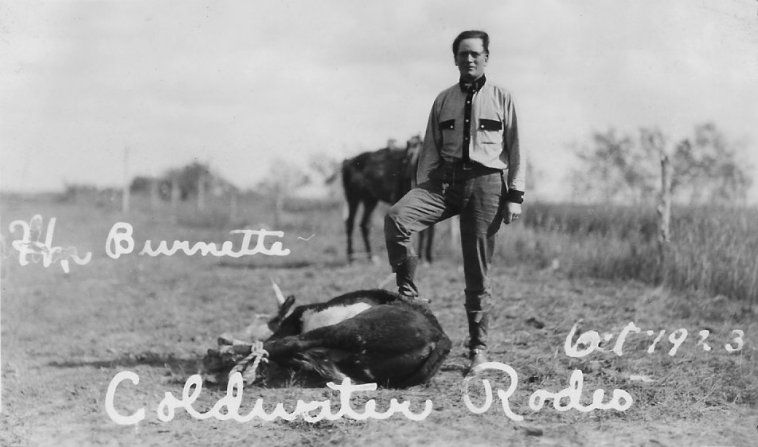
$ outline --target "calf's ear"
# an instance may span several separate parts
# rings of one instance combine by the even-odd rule
[[[281,317],[283,319],[294,305],[295,303],[295,296],[293,295],[289,295],[286,299],[284,303],[279,307],[279,309],[277,317]]]

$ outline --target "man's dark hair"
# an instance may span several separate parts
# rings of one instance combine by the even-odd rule
[[[465,39],[472,38],[478,38],[482,40],[485,53],[489,55],[489,37],[487,33],[483,31],[477,30],[469,30],[461,33],[456,37],[452,45],[453,54],[457,56],[458,47],[461,41]]]

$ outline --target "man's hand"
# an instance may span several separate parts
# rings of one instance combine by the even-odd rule
[[[504,223],[508,224],[516,220],[518,220],[522,212],[522,205],[518,203],[506,202],[506,211],[503,218]]]

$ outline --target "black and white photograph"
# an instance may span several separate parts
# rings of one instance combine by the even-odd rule
[[[581,0],[404,0],[0,0],[0,446],[758,446],[758,0]]]

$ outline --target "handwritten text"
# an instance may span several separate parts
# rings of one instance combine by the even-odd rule
[[[620,389],[613,390],[610,400],[604,403],[605,390],[601,389],[595,390],[592,395],[592,402],[588,405],[582,405],[583,381],[583,374],[581,370],[574,370],[570,377],[568,387],[554,393],[547,390],[540,389],[531,394],[528,404],[533,411],[540,411],[547,401],[552,400],[554,408],[558,411],[567,411],[573,409],[584,413],[596,410],[610,410],[625,411],[630,408],[633,403],[633,397],[627,392]],[[509,376],[510,384],[507,390],[498,389],[497,393],[506,416],[514,421],[522,421],[524,417],[512,411],[509,400],[518,387],[518,376],[515,370],[509,365],[498,362],[486,362],[474,368],[474,374],[466,377],[463,384],[464,390],[463,400],[468,409],[475,414],[480,414],[486,412],[492,404],[492,389],[488,379],[481,379],[485,392],[485,403],[478,407],[472,402],[468,394],[468,386],[470,381],[486,370],[494,370],[503,372]],[[566,399],[566,404],[560,403]]]
[[[265,247],[265,238],[269,236],[281,238],[285,235],[282,231],[254,230],[240,229],[242,230],[232,230],[229,234],[241,234],[242,238],[239,249],[235,251],[233,241],[224,241],[220,247],[215,243],[202,241],[191,244],[187,241],[175,241],[169,246],[168,241],[159,241],[155,247],[150,239],[145,241],[142,250],[137,254],[151,256],[171,256],[178,252],[191,256],[199,253],[203,256],[210,255],[218,257],[225,256],[236,258],[244,256],[259,254],[274,256],[285,256],[290,254],[290,249],[284,249],[282,243],[278,241],[272,243],[270,247]],[[133,253],[135,246],[132,224],[124,222],[118,222],[112,226],[106,241],[106,254],[113,259],[118,259],[120,256]],[[253,235],[257,237],[255,245],[251,247]]]
[[[573,339],[577,331],[578,324],[574,324],[566,338],[564,345],[564,351],[569,357],[580,358],[587,356],[596,351],[601,352],[608,351],[602,345],[610,342],[613,338],[613,334],[607,332],[601,336],[599,332],[592,330],[583,332],[574,343]],[[657,334],[652,330],[643,331],[631,321],[619,332],[613,347],[609,350],[618,356],[623,356],[623,346],[629,336],[633,334],[649,337],[656,335],[646,350],[647,354],[653,354],[658,344],[663,338],[667,331],[661,329]],[[675,355],[688,336],[688,331],[684,327],[670,333],[667,340],[672,346],[668,352],[669,357]],[[740,352],[744,346],[744,331],[735,328],[730,334],[730,342],[723,345],[724,350],[729,353]],[[700,347],[707,352],[713,350],[707,340],[711,332],[705,329],[698,332],[698,340],[695,345]]]
[[[242,404],[243,380],[240,372],[235,372],[230,375],[225,396],[218,400],[208,412],[200,412],[192,406],[202,392],[202,377],[196,374],[189,377],[185,383],[181,398],[177,399],[172,393],[166,391],[164,399],[159,403],[157,410],[157,418],[165,423],[174,419],[176,409],[183,409],[192,417],[199,420],[214,418],[218,420],[232,420],[243,423],[256,419],[271,421],[278,419],[292,421],[300,417],[306,422],[313,423],[323,420],[336,420],[344,417],[357,420],[376,419],[386,419],[397,413],[412,421],[421,421],[428,417],[433,407],[431,400],[425,400],[424,409],[419,413],[415,413],[410,410],[410,401],[400,402],[393,398],[386,411],[377,411],[375,399],[366,401],[364,411],[360,412],[351,407],[350,400],[354,392],[373,391],[377,389],[377,384],[352,384],[349,378],[345,378],[339,386],[331,382],[327,383],[328,387],[340,393],[339,408],[335,413],[332,409],[331,400],[309,401],[298,400],[293,411],[288,412],[281,403],[277,403],[274,409],[268,413],[263,407],[264,403],[262,398],[257,399],[251,411],[241,415],[239,411]],[[139,375],[130,371],[121,371],[114,376],[109,385],[106,393],[105,404],[106,413],[118,425],[134,425],[145,419],[145,409],[141,408],[129,415],[124,415],[115,408],[114,403],[116,391],[121,382],[128,380],[136,386],[139,382]]]
[[[19,252],[19,264],[23,266],[42,261],[43,267],[48,267],[54,262],[58,262],[64,272],[69,274],[70,268],[70,259],[80,266],[90,263],[92,253],[88,252],[80,258],[75,247],[53,246],[53,238],[56,221],[55,217],[51,218],[46,228],[44,240],[41,240],[43,224],[43,218],[39,215],[34,215],[28,223],[22,220],[15,220],[10,223],[9,227],[11,234],[21,229],[21,238],[13,240],[11,246]]]

